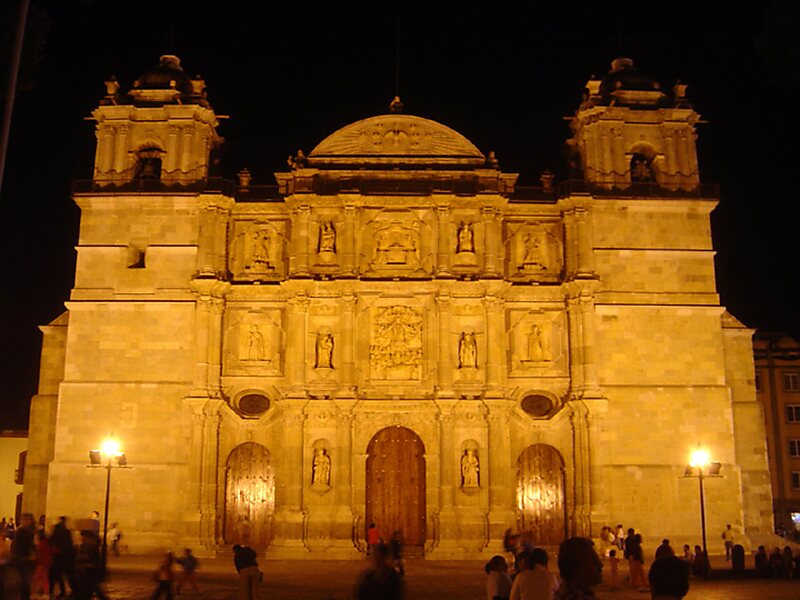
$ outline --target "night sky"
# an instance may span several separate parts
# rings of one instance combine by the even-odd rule
[[[605,74],[613,57],[629,56],[640,71],[656,76],[666,90],[678,79],[689,84],[688,95],[705,122],[699,129],[699,156],[702,181],[721,185],[721,203],[712,216],[718,285],[723,305],[748,326],[800,335],[800,314],[795,301],[798,275],[798,165],[800,76],[800,3],[783,0],[768,2],[605,2],[581,3],[507,2],[290,2],[123,2],[82,0],[33,2],[0,205],[2,253],[0,429],[27,428],[28,402],[37,389],[40,333],[37,327],[59,316],[73,282],[79,212],[70,197],[71,180],[91,177],[95,141],[93,123],[85,120],[105,92],[104,79],[115,74],[125,90],[164,53],[178,54],[189,75],[203,74],[216,114],[229,115],[218,130],[226,140],[220,170],[228,178],[245,166],[254,174],[254,184],[273,184],[272,172],[286,170],[286,157],[300,148],[307,152],[334,130],[362,118],[386,112],[397,82],[406,112],[442,122],[465,135],[484,152],[495,150],[503,170],[520,173],[520,185],[536,185],[543,169],[565,176],[563,145],[570,133],[565,117],[576,110],[587,78]],[[0,11],[2,84],[7,78],[15,8],[9,0]]]

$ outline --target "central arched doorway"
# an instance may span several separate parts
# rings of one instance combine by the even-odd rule
[[[533,544],[553,546],[560,544],[566,537],[566,523],[564,479],[564,462],[557,449],[545,444],[535,444],[526,448],[520,455],[517,461],[517,490],[516,495],[519,529],[524,537],[530,537]]]
[[[394,531],[402,530],[406,547],[423,547],[425,542],[426,532],[425,478],[426,474],[424,445],[418,435],[406,427],[394,426],[379,431],[369,443],[366,467],[366,524],[374,522],[384,540],[388,541]]]
[[[252,547],[266,547],[272,539],[275,499],[275,487],[270,452],[260,444],[249,442],[237,446],[229,455],[226,466],[226,488],[224,529],[223,536],[226,543],[248,545]]]

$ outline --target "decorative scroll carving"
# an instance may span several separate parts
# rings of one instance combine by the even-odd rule
[[[405,306],[378,307],[374,318],[372,330],[372,342],[370,348],[370,365],[372,377],[378,379],[417,379],[421,378],[422,352],[422,313],[417,309]]]

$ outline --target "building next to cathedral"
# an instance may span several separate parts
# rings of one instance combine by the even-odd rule
[[[624,523],[653,538],[700,543],[698,480],[682,478],[689,453],[700,444],[722,465],[721,477],[705,481],[710,533],[731,522],[742,540],[771,532],[772,510],[763,416],[753,388],[752,333],[722,308],[716,290],[709,218],[717,195],[700,183],[695,145],[696,114],[679,84],[667,95],[627,59],[617,59],[604,79],[588,81],[583,100],[571,120],[572,179],[555,185],[547,173],[536,190],[516,187],[517,174],[502,172],[496,159],[444,124],[404,113],[398,98],[389,112],[344,126],[275,175],[277,187],[255,187],[244,170],[236,183],[209,178],[209,157],[221,140],[203,81],[186,76],[175,56],[166,56],[124,92],[113,79],[95,112],[97,147],[93,181],[76,183],[74,199],[82,211],[75,283],[64,312],[44,332],[39,393],[33,398],[24,508],[37,514],[82,516],[102,507],[106,473],[87,469],[87,453],[111,432],[121,442],[132,468],[113,470],[109,521],[118,522],[132,550],[245,543],[265,548],[275,557],[356,557],[365,550],[364,531],[374,521],[384,539],[401,530],[407,545],[432,558],[473,557],[498,550],[506,528],[528,531],[536,544],[553,545],[568,535],[598,536],[601,526]]]

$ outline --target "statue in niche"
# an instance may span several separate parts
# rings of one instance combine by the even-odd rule
[[[549,361],[549,354],[543,330],[543,326],[537,324],[533,324],[527,338],[527,360],[533,362]]]
[[[312,487],[329,487],[330,485],[331,461],[324,448],[316,448],[312,466]]]
[[[545,256],[544,237],[539,235],[535,232],[531,232],[526,234],[523,240],[523,250],[522,269],[547,269]]]
[[[336,231],[332,222],[328,221],[321,226],[319,234],[318,249],[319,253],[336,253]]]
[[[462,488],[475,488],[479,487],[479,460],[475,449],[467,449],[462,457],[461,462]]]
[[[269,253],[270,237],[268,231],[264,230],[257,230],[252,232],[251,239],[250,255],[247,268],[251,271],[266,271],[272,268],[269,261]]]
[[[458,368],[477,368],[477,353],[476,334],[473,332],[461,332],[459,340],[458,353],[459,359]]]
[[[474,253],[475,249],[474,244],[474,233],[469,223],[461,223],[458,230],[457,245],[457,253]]]
[[[263,334],[262,334],[257,325],[251,325],[248,334],[249,337],[248,342],[248,352],[247,356],[249,360],[262,361],[266,359]]]
[[[332,360],[333,358],[334,338],[332,333],[319,331],[317,335],[316,342],[316,353],[315,368],[333,368]]]

